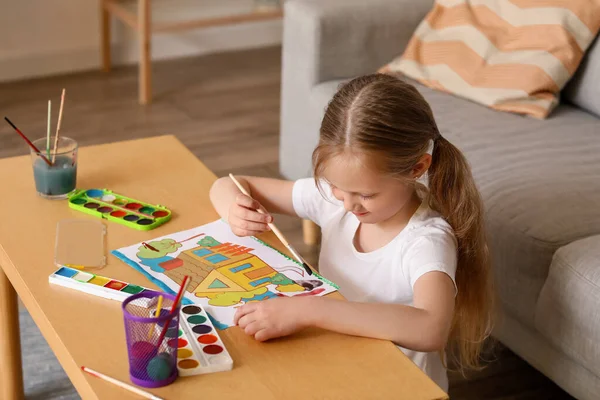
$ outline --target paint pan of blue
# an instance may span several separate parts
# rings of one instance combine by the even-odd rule
[[[104,194],[105,193],[101,190],[97,189],[91,189],[86,191],[86,195],[91,198],[99,198],[103,196]]]
[[[70,278],[77,274],[79,271],[64,267],[61,267],[56,273],[56,275],[64,276],[65,277]]]

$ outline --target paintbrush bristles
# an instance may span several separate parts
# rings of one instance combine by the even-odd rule
[[[62,120],[63,110],[64,103],[66,90],[63,88],[61,96],[61,100],[58,119],[56,132],[54,146],[54,150],[52,156],[52,164],[54,164],[58,148],[59,134]]]

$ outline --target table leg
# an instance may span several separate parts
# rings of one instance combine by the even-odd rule
[[[151,90],[151,12],[149,0],[138,0],[138,17],[139,63],[139,100],[140,104],[146,104],[150,103],[152,95]]]
[[[4,400],[20,400],[24,399],[21,356],[21,351],[19,331],[19,325],[17,296],[15,290],[2,269],[0,267],[0,398]]]
[[[100,6],[101,20],[100,24],[101,28],[101,48],[102,68],[104,72],[109,72],[111,69],[111,35],[110,14],[105,7],[106,0],[100,0]]]

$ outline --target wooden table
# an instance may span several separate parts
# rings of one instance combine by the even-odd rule
[[[2,215],[0,225],[0,391],[0,399],[23,399],[16,293],[20,297],[79,393],[85,399],[135,398],[123,390],[82,373],[79,366],[85,365],[128,383],[128,364],[120,303],[48,284],[48,275],[56,269],[53,262],[56,225],[59,220],[73,218],[95,218],[70,209],[64,201],[50,201],[39,198],[34,190],[30,158],[26,156],[0,160],[0,180],[4,189],[0,204]],[[173,385],[152,391],[167,399],[215,398],[226,399],[308,399],[312,398],[343,399],[440,399],[448,397],[390,342],[346,336],[313,328],[294,336],[260,344],[235,327],[220,333],[234,361],[233,371],[178,379]],[[216,177],[171,135],[157,138],[102,145],[81,149],[78,187],[86,188],[103,187],[143,200],[169,206],[175,213],[170,223],[149,232],[139,232],[115,223],[108,223],[107,248],[112,249],[204,224],[218,218],[209,201],[208,189]],[[100,274],[129,282],[152,287],[146,278],[110,255],[107,267]],[[283,250],[274,236],[265,236],[265,240]]]

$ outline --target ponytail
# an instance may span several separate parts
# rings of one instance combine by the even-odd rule
[[[470,167],[461,151],[440,135],[435,140],[431,166],[428,171],[429,179],[429,206],[439,212],[453,228],[458,244],[457,269],[455,279],[458,290],[447,350],[450,359],[456,362],[462,372],[467,368],[478,368],[483,341],[489,336],[492,324],[493,294],[490,273],[490,258],[486,240],[482,201],[472,176]]]

